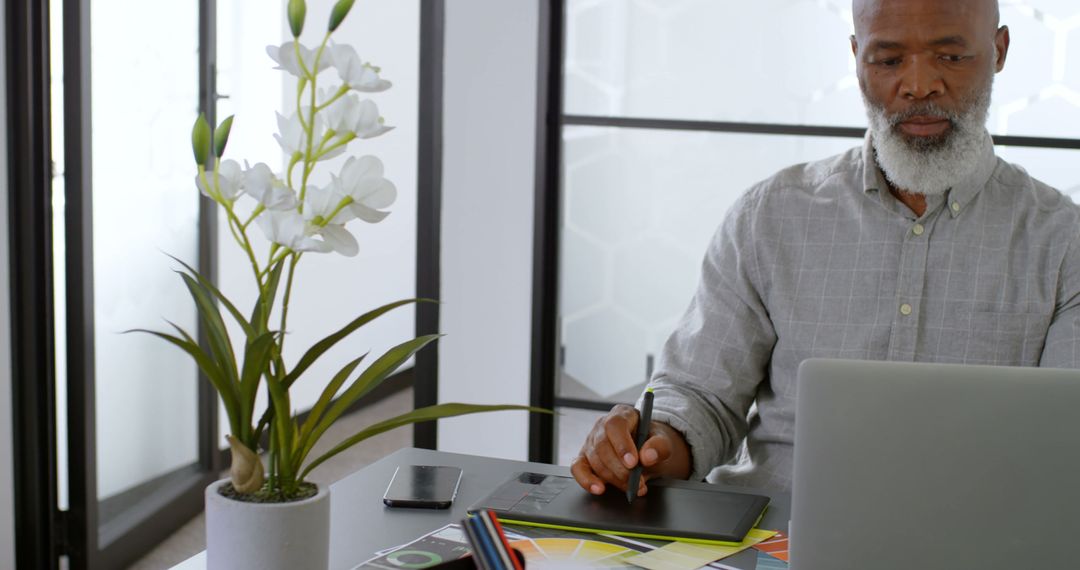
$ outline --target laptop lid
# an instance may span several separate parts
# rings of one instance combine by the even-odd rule
[[[1005,569],[1078,567],[1080,557],[1074,545],[1080,530],[1080,371],[1030,368],[810,359],[800,365],[796,414],[792,516],[790,531],[792,570],[951,568]]]

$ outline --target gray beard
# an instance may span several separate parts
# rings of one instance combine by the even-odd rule
[[[920,105],[904,113],[889,116],[883,107],[875,105],[862,93],[869,121],[871,137],[878,165],[889,182],[897,189],[928,196],[943,194],[974,172],[987,143],[986,122],[991,99],[991,86],[987,85],[960,113],[946,111],[931,103]],[[941,137],[919,138],[908,137],[899,130],[898,124],[909,117],[923,114],[949,117],[952,127]]]

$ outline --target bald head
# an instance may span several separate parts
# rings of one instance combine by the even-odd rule
[[[853,0],[853,12],[856,37],[861,37],[860,31],[865,29],[869,23],[884,11],[906,11],[923,9],[923,4],[940,5],[964,12],[984,22],[994,31],[998,28],[1000,20],[999,0]]]

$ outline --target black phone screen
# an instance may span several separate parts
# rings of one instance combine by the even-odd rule
[[[457,491],[462,471],[459,467],[412,465],[398,467],[395,472],[382,501],[389,507],[434,508],[450,508]]]

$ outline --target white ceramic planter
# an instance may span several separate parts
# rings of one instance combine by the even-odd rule
[[[223,479],[208,486],[205,493],[207,550],[207,570],[327,570],[329,563],[330,498],[328,486],[320,485],[316,495],[306,500],[288,503],[250,503],[232,500],[219,494],[218,489],[229,480]]]

